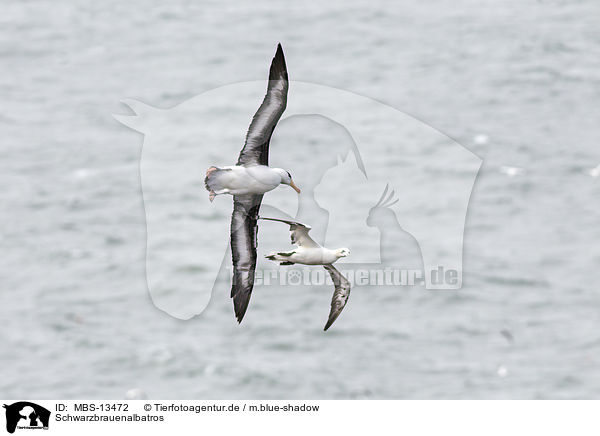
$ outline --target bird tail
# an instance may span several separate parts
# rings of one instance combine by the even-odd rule
[[[210,192],[218,194],[222,193],[225,188],[224,184],[223,175],[228,171],[232,171],[229,169],[224,169],[212,166],[206,171],[205,184],[205,188]]]
[[[293,252],[275,252],[268,254],[270,255],[265,256],[266,259],[279,262],[284,262],[283,265],[292,264],[294,263],[289,261],[289,257],[295,252],[291,251]]]

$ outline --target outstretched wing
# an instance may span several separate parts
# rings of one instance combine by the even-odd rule
[[[334,283],[335,289],[331,302],[331,307],[328,320],[324,328],[325,332],[329,328],[338,317],[345,306],[348,299],[351,287],[349,281],[332,265],[324,265],[324,267],[329,273]]]
[[[290,232],[291,240],[292,244],[296,244],[297,246],[317,248],[321,246],[313,240],[308,234],[310,230],[310,227],[308,227],[298,223],[299,224],[290,224]]]
[[[247,133],[245,144],[239,155],[237,165],[249,166],[260,165],[268,165],[268,156],[269,142],[273,131],[286,107],[287,102],[288,84],[288,76],[283,51],[280,43],[278,44],[276,53],[271,64],[267,92],[261,105],[253,118]]]
[[[295,221],[279,219],[263,217],[259,218],[265,220],[277,221],[285,223],[290,225],[290,229],[291,243],[299,246],[316,248],[321,246],[313,240],[308,234],[311,229],[311,227]]]
[[[254,283],[254,279],[257,257],[257,238],[258,230],[257,219],[263,195],[241,195],[234,197],[234,208],[231,223],[231,244],[233,268],[233,277],[231,293],[234,303],[234,310],[238,323],[242,321],[248,306]]]

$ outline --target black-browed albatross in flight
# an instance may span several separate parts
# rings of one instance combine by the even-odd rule
[[[286,107],[288,88],[288,76],[282,47],[279,43],[271,64],[267,92],[261,105],[253,118],[247,133],[244,147],[241,151],[236,165],[221,167],[211,166],[206,173],[205,184],[211,203],[216,195],[225,194],[233,195],[234,208],[231,220],[230,234],[233,268],[233,279],[231,293],[234,303],[234,309],[237,320],[241,322],[247,309],[253,287],[257,256],[256,252],[258,227],[257,220],[263,194],[282,184],[287,184],[300,193],[288,171],[278,168],[269,168],[268,163],[269,142],[275,127]]]

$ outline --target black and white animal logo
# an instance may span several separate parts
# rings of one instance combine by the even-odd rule
[[[4,405],[6,417],[6,429],[8,433],[14,433],[17,428],[22,429],[48,429],[49,421],[51,412],[43,407],[31,402],[22,401],[8,405]]]

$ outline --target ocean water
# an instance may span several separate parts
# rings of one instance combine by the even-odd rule
[[[105,1],[91,4],[34,0],[6,2],[0,21],[0,131],[1,232],[0,293],[0,398],[123,398],[129,389],[140,388],[151,398],[478,399],[600,398],[600,294],[595,273],[600,259],[599,180],[593,169],[600,164],[600,29],[597,25],[600,4],[592,0],[411,2],[341,1],[288,4],[260,1],[250,3]],[[139,166],[143,136],[117,122],[111,114],[129,112],[119,101],[130,97],[167,110],[210,89],[233,83],[265,79],[266,68],[278,41],[283,44],[291,78],[345,90],[386,103],[452,138],[484,160],[471,196],[464,237],[463,288],[457,291],[354,288],[345,311],[327,334],[322,331],[330,296],[328,287],[297,289],[275,286],[253,297],[245,322],[237,326],[227,291],[214,293],[205,313],[188,321],[173,318],[153,305],[146,281],[146,223]],[[291,138],[293,119],[274,134]],[[418,199],[432,194],[424,188],[406,194]],[[188,201],[206,192],[180,193]],[[329,128],[332,137],[343,141],[343,132]],[[380,171],[397,170],[392,159]],[[216,254],[207,253],[200,266]]]

